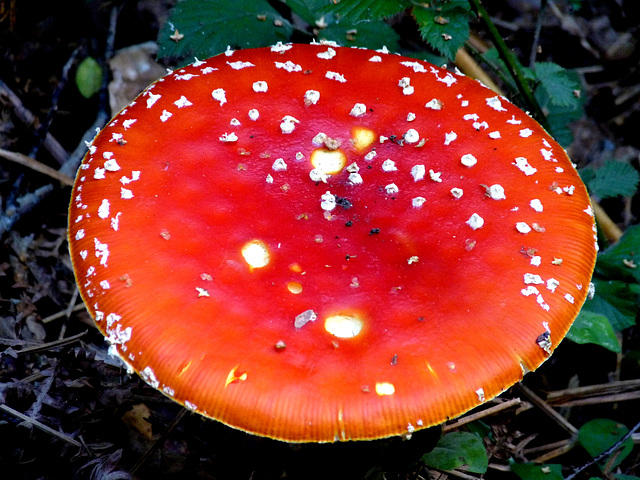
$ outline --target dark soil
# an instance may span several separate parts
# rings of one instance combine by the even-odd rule
[[[126,479],[133,478],[196,479],[349,478],[393,479],[447,478],[452,475],[429,470],[418,461],[436,442],[442,430],[438,427],[414,434],[414,439],[328,445],[292,445],[252,436],[189,413],[126,371],[107,352],[107,347],[79,300],[67,249],[66,226],[71,189],[52,177],[1,158],[0,163],[0,437],[0,479]],[[0,1],[0,81],[0,149],[21,153],[58,171],[88,137],[100,112],[109,116],[104,97],[82,98],[73,79],[78,63],[89,54],[104,64],[111,34],[115,50],[155,39],[173,1],[41,0]],[[474,425],[484,435],[490,463],[485,479],[516,478],[509,470],[509,461],[542,461],[563,464],[565,476],[591,459],[586,452],[572,443],[571,425],[577,428],[593,418],[610,418],[632,428],[640,419],[640,385],[619,383],[640,378],[640,339],[636,327],[622,333],[623,354],[617,355],[599,347],[564,343],[544,366],[524,379],[527,390],[515,387],[490,406],[519,397],[521,402]],[[583,1],[583,9],[574,13],[558,0],[556,13],[548,6],[543,23],[538,60],[554,61],[581,74],[584,84],[582,94],[587,100],[586,115],[572,126],[576,140],[569,150],[574,161],[582,166],[612,158],[624,159],[637,168],[640,148],[640,60],[638,8],[635,1]],[[540,2],[528,0],[486,1],[506,40],[527,64]],[[605,385],[591,404],[574,406],[551,401],[551,392],[575,386]],[[602,205],[623,230],[638,220],[637,196],[606,201]],[[636,448],[615,472],[640,476],[640,449]],[[527,395],[529,390],[545,400],[569,422],[569,427],[549,415]],[[580,478],[603,476],[595,466],[587,468]],[[110,23],[114,9],[118,10],[117,23]],[[414,41],[413,31],[405,34]]]

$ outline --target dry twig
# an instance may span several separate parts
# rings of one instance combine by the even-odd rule
[[[548,393],[546,401],[549,405],[567,407],[572,406],[589,405],[616,402],[630,400],[636,400],[640,398],[640,380],[634,379],[635,380],[620,381],[603,384],[593,385],[559,390]]]
[[[17,118],[22,121],[25,125],[32,126],[37,125],[37,120],[34,114],[25,107],[19,97],[0,79],[0,98],[4,98],[8,102]],[[47,133],[42,144],[58,163],[63,164],[68,156],[68,154],[59,142],[49,133]]]
[[[579,430],[569,422],[551,407],[550,405],[537,395],[530,389],[520,382],[517,387],[533,404],[539,408],[555,422],[572,436],[576,435]]]
[[[58,181],[66,186],[73,186],[74,180],[70,176],[63,174],[56,170],[44,164],[33,158],[17,152],[13,152],[0,148],[0,157],[10,161],[21,165],[48,176]]]
[[[464,48],[460,48],[456,53],[455,62],[457,67],[466,75],[479,81],[492,90],[500,95],[504,95],[502,91],[489,75],[482,68]]]
[[[85,331],[80,333],[63,339],[50,342],[35,346],[30,347],[26,347],[20,350],[16,350],[16,353],[20,354],[31,353],[35,353],[61,347],[77,341],[89,332]]]
[[[154,443],[142,456],[130,470],[130,473],[134,474],[149,458],[165,441],[168,436],[179,423],[188,411],[185,407],[178,412],[178,413],[156,441]]]
[[[57,431],[39,421],[29,417],[4,404],[0,404],[0,409],[9,414],[51,435],[75,447],[82,448],[82,444],[69,436],[69,435]]]
[[[609,241],[615,243],[620,239],[623,233],[621,229],[617,225],[609,216],[596,200],[592,198],[591,201],[597,223],[602,232]]]
[[[531,462],[539,464],[545,463],[551,460],[567,453],[573,449],[577,444],[577,437],[576,437],[562,441],[554,443],[554,447],[549,451],[531,460]]]
[[[469,414],[459,418],[452,423],[444,426],[442,431],[445,433],[449,431],[457,429],[461,426],[485,417],[497,414],[497,413],[510,408],[521,405],[521,401],[520,398],[516,398],[500,403],[499,404],[485,409],[481,411]]]
[[[580,473],[592,465],[600,462],[604,459],[613,454],[620,449],[623,444],[627,439],[632,438],[633,434],[640,429],[640,421],[626,434],[621,438],[613,445],[602,453],[583,465],[575,469],[572,474],[568,476],[565,480],[572,480],[577,477]]]

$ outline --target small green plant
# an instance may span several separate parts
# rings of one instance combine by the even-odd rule
[[[558,464],[546,464],[542,465],[530,463],[511,463],[511,469],[521,480],[563,480],[564,478],[562,474],[562,466]]]
[[[448,433],[442,436],[434,449],[423,456],[422,461],[428,466],[443,470],[452,470],[461,468],[472,473],[484,474],[487,470],[488,466],[488,459],[485,447],[481,438],[472,433],[461,431]]]
[[[627,197],[631,196],[636,192],[640,178],[638,172],[628,163],[616,159],[612,159],[607,161],[597,168],[592,166],[581,169],[580,174],[583,180],[587,185],[591,193],[601,199],[610,198],[620,196]]]
[[[598,458],[604,454],[604,456],[598,464],[602,471],[608,470],[607,474],[623,461],[631,452],[633,448],[633,440],[628,437],[629,429],[624,425],[609,419],[602,419],[598,418],[589,421],[582,426],[578,433],[578,440],[580,444],[594,459]],[[611,456],[615,453],[615,457]]]
[[[76,86],[83,97],[90,98],[99,91],[102,83],[103,71],[101,67],[95,59],[91,57],[86,57],[78,66],[75,78]]]

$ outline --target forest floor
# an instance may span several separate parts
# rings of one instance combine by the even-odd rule
[[[173,2],[146,0],[122,2],[68,0],[63,2],[2,0],[0,4],[0,366],[0,479],[227,479],[316,478],[456,478],[453,474],[428,470],[419,460],[441,433],[439,428],[418,433],[409,443],[393,440],[360,444],[294,446],[242,433],[185,411],[126,370],[107,353],[107,347],[79,298],[69,257],[66,231],[71,179],[96,128],[104,126],[111,114],[98,94],[88,100],[79,93],[73,78],[80,60],[89,54],[102,62],[111,38],[115,51],[155,40]],[[563,343],[549,362],[488,406],[502,406],[501,410],[483,417],[490,468],[483,478],[515,478],[508,461],[536,461],[564,465],[566,474],[591,458],[575,444],[575,428],[591,418],[609,418],[633,427],[640,419],[640,337],[635,326],[622,335],[623,353],[618,355],[597,346]],[[615,158],[640,167],[640,56],[638,18],[629,16],[633,1],[584,1],[580,12],[547,7],[539,47],[548,59],[581,74],[587,113],[571,126],[575,139],[568,152],[580,167]],[[523,58],[528,58],[537,14],[536,1],[504,0],[486,3],[509,46]],[[601,204],[622,231],[638,222],[638,195],[605,201]],[[154,79],[141,75],[131,86],[114,85],[111,94],[131,98]],[[640,476],[640,448],[636,447],[617,472]],[[587,402],[566,388],[592,385]],[[587,468],[581,479],[605,475],[595,467]],[[159,77],[167,66],[145,61]]]

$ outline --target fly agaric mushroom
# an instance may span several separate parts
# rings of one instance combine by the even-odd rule
[[[149,384],[191,410],[252,433],[293,442],[320,442],[378,438],[402,434],[443,422],[495,397],[545,361],[563,338],[585,300],[596,255],[594,221],[587,193],[565,151],[528,115],[477,82],[427,63],[383,52],[321,44],[278,46],[231,52],[181,68],[155,83],[119,114],[94,139],[78,173],[70,209],[69,242],[76,277],[87,308],[117,354]]]

